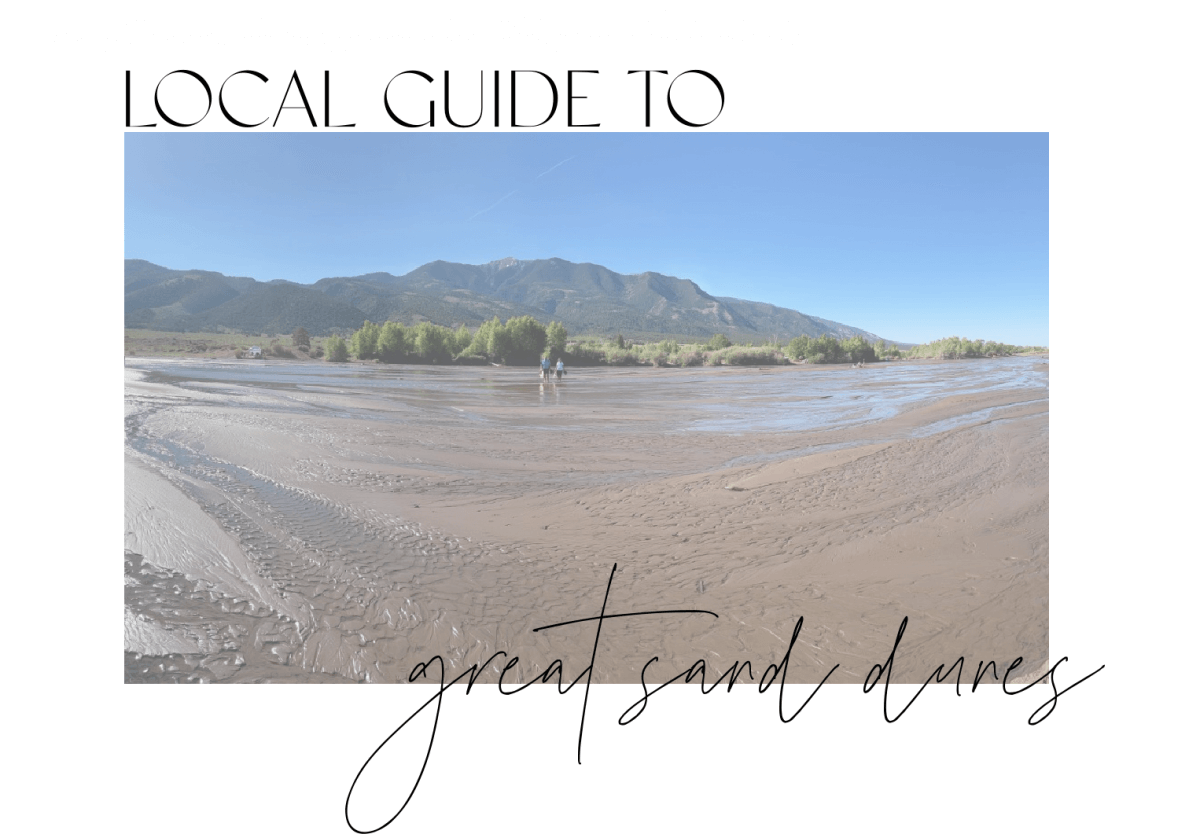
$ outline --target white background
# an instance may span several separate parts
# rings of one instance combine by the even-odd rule
[[[1102,664],[1105,671],[1064,696],[1054,714],[1037,728],[1025,724],[1046,688],[1017,697],[928,690],[898,724],[884,724],[878,698],[851,687],[826,688],[791,725],[775,718],[777,692],[700,695],[693,689],[659,695],[635,724],[619,729],[615,717],[641,693],[637,687],[593,687],[582,768],[574,763],[581,691],[561,697],[544,690],[503,699],[488,687],[449,697],[428,773],[408,811],[391,827],[626,829],[786,825],[837,830],[948,824],[981,828],[1167,825],[1181,808],[1190,751],[1195,721],[1185,707],[1194,690],[1187,622],[1192,605],[1194,418],[1180,398],[1195,388],[1183,344],[1193,304],[1195,212],[1194,52],[1180,4],[1139,4],[1137,12],[1103,4],[848,4],[782,12],[752,2],[706,11],[699,5],[600,4],[569,12],[563,4],[524,4],[521,10],[459,3],[442,16],[389,4],[344,13],[271,4],[186,6],[146,4],[12,18],[6,63],[6,230],[11,306],[5,427],[10,446],[7,592],[13,602],[5,659],[13,738],[5,815],[27,824],[80,829],[107,822],[123,831],[346,831],[341,806],[359,764],[429,693],[412,687],[134,687],[121,684],[118,547],[122,536],[120,302],[124,72],[152,82],[174,68],[194,69],[215,84],[236,69],[257,69],[278,85],[298,68],[319,119],[321,71],[331,70],[346,110],[362,129],[392,129],[378,117],[381,84],[401,69],[440,71],[600,69],[605,83],[587,102],[608,129],[637,129],[642,112],[627,69],[706,69],[722,79],[728,103],[712,130],[1049,131],[1051,137],[1052,473],[1052,653],[1068,683]],[[670,126],[660,107],[654,126]]]

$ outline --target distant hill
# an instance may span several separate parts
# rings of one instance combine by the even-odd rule
[[[396,285],[397,276],[376,273],[371,275],[352,278],[324,278],[312,286],[329,297],[358,308],[368,319],[378,322],[393,320],[411,324],[424,320],[445,325],[467,324],[475,326],[496,316],[503,320],[524,314],[544,318],[543,311],[521,304],[485,296],[466,290],[434,285],[419,287]],[[379,279],[386,275],[386,282]]]
[[[880,337],[861,329],[765,303],[709,295],[692,281],[650,272],[624,276],[597,264],[570,262],[555,258],[524,261],[508,258],[476,266],[435,260],[401,276],[385,273],[325,278],[310,286],[279,280],[266,283],[199,270],[172,270],[141,260],[125,260],[126,326],[181,331],[232,329],[239,332],[286,333],[301,325],[314,335],[353,331],[368,319],[378,322],[394,320],[410,324],[423,320],[450,326],[464,324],[473,327],[497,315],[503,320],[527,313],[545,322],[560,320],[572,335],[622,335],[638,339],[685,338],[706,340],[719,331],[735,341],[781,339],[785,341],[799,335],[863,336],[875,342]]]
[[[360,327],[365,317],[362,311],[308,286],[286,281],[259,282],[251,278],[239,278],[196,270],[171,270],[140,260],[126,260],[125,326],[175,331],[213,331],[223,329],[247,333],[283,333],[304,325],[310,332],[321,334]]]

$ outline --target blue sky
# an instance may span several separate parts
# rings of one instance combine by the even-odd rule
[[[401,274],[434,259],[476,264],[510,256],[594,262],[624,274],[651,271],[693,280],[711,294],[763,301],[862,328],[892,340],[922,342],[953,335],[1023,344],[1049,345],[1048,134],[513,133],[127,133],[125,137],[125,255],[176,269],[206,269],[263,280],[286,279],[302,283],[379,271]]]

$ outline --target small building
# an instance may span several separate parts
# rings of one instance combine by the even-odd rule
[[[251,346],[248,351],[247,355],[252,358],[260,358],[262,353],[260,346]]]

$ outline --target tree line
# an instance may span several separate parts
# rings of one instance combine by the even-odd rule
[[[508,364],[533,364],[546,354],[565,357],[567,334],[566,327],[557,321],[544,326],[530,315],[511,318],[505,323],[497,317],[485,322],[473,333],[464,324],[456,329],[424,322],[409,327],[391,320],[381,325],[368,321],[347,340],[334,336],[326,340],[325,347],[330,361],[346,361],[351,355],[362,360],[374,359],[390,363],[498,362]]]
[[[932,358],[949,359],[1003,356],[1011,356],[1021,353],[1045,351],[1046,347],[1030,346],[1016,346],[992,341],[968,340],[953,336],[925,344],[915,346],[904,354],[908,358]]]
[[[613,339],[592,338],[569,343],[566,327],[558,321],[545,325],[526,314],[502,322],[498,316],[484,323],[473,332],[464,324],[455,329],[423,321],[410,327],[391,320],[382,324],[367,321],[347,339],[336,335],[325,340],[324,349],[328,361],[347,361],[350,357],[392,363],[472,363],[535,364],[544,355],[576,365],[613,364],[651,364],[657,366],[686,366],[732,364],[786,364],[788,360],[810,364],[865,363],[894,359],[1006,356],[1044,348],[1020,347],[997,342],[950,337],[904,351],[883,341],[873,343],[861,335],[839,338],[829,333],[815,338],[802,334],[781,347],[779,342],[759,347],[749,343],[738,345],[719,332],[703,345],[681,345],[675,340],[634,344],[619,334]],[[307,348],[307,333],[301,337]]]
[[[784,349],[784,353],[794,361],[805,361],[810,364],[820,364],[874,362],[884,358],[885,343],[879,343],[878,353],[876,346],[860,335],[839,339],[829,333],[816,338],[803,335],[792,339]],[[899,356],[899,351],[895,349],[895,354]]]

